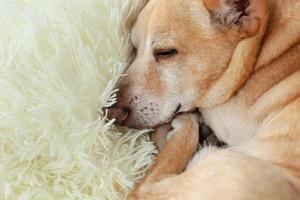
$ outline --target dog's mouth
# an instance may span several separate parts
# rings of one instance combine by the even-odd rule
[[[170,122],[178,115],[179,115],[183,113],[193,112],[196,110],[194,109],[184,110],[182,105],[180,102],[169,119],[168,122]]]
[[[180,102],[178,105],[171,116],[169,122],[173,120],[177,115],[184,113],[192,113],[196,111],[198,109],[196,108],[188,108],[188,109],[183,107],[183,106]]]
[[[180,103],[176,108],[173,114],[173,117],[180,113],[181,107],[182,109],[182,105]]]

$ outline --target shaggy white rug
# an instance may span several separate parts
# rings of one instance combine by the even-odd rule
[[[129,45],[126,25],[132,21],[138,11],[146,0],[0,0],[0,200],[52,200],[83,199],[96,200],[112,200],[123,199],[128,191],[143,174],[152,161],[155,150],[143,132],[135,132],[127,130],[125,135],[121,135],[118,130],[105,120],[102,107],[112,104],[115,100],[113,93],[114,85],[130,59],[131,46]]]

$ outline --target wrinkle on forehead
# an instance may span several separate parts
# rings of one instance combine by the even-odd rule
[[[191,0],[191,2],[186,6],[189,6],[188,10],[190,11],[186,14],[188,14],[195,24],[195,25],[207,29],[205,30],[209,29],[209,31],[214,31],[212,28],[211,23],[210,14],[206,7],[205,6],[202,0]]]
[[[158,38],[166,40],[170,38],[184,34],[191,31],[196,32],[202,36],[200,37],[211,37],[215,31],[211,24],[209,11],[205,7],[201,0],[163,0],[155,6],[153,6],[151,12],[148,13],[147,22],[143,22],[148,25],[146,28],[145,26],[147,41],[149,37]]]
[[[208,11],[205,7],[202,0],[150,0],[146,6],[141,12],[135,25],[132,30],[131,38],[134,45],[136,47],[139,49],[150,48],[153,40],[170,39],[179,35],[180,35],[183,30],[181,29],[187,29],[187,30],[196,28],[200,31],[202,36],[210,37],[213,30],[212,26],[210,24],[210,16]]]

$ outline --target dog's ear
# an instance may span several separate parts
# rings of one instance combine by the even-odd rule
[[[242,37],[246,37],[254,35],[259,31],[260,27],[260,23],[262,17],[265,17],[266,4],[266,0],[203,0],[205,6],[210,12],[211,16],[211,20],[214,26],[221,28],[229,28],[236,27],[240,32]]]
[[[226,70],[221,77],[210,89],[201,102],[203,107],[208,107],[224,103],[241,87],[252,73],[262,42],[262,40],[266,31],[269,17],[268,6],[268,0],[202,0],[209,11],[211,15],[211,19],[212,23],[230,30],[236,31],[237,29],[240,38],[242,38],[236,47],[232,55],[231,60]]]

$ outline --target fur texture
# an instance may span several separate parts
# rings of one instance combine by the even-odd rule
[[[115,101],[114,86],[127,63],[131,49],[128,40],[126,26],[134,17],[145,1],[125,0],[86,0],[82,1],[66,0],[40,0],[22,1],[14,0],[10,1],[2,0],[0,4],[0,185],[0,199],[6,200],[69,199],[92,199],[111,200],[122,199],[133,185],[144,173],[148,166],[152,161],[154,148],[142,132],[135,133],[127,130],[128,134],[122,136],[116,128],[111,128],[112,122],[106,122],[102,107],[112,105]]]

